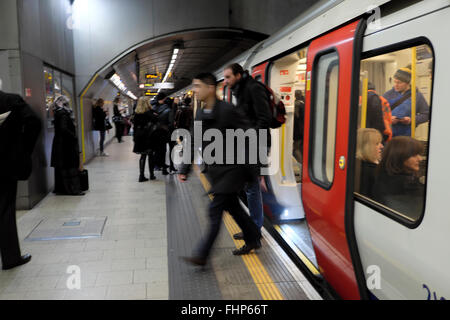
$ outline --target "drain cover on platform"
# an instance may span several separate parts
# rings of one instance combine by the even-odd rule
[[[61,240],[66,239],[77,239],[101,237],[106,221],[107,217],[98,217],[94,218],[84,217],[75,219],[67,218],[59,218],[45,219],[40,222],[25,239],[27,241]]]

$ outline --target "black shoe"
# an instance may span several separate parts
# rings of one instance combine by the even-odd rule
[[[2,269],[4,270],[8,270],[25,264],[29,262],[30,261],[32,257],[30,254],[25,254],[27,255],[22,256],[19,261],[13,264],[5,265],[3,265]]]
[[[191,256],[193,257],[182,257],[183,260],[188,263],[193,265],[202,266],[206,265],[207,260],[206,259],[206,258],[195,256]]]
[[[156,176],[155,175],[151,175],[150,178],[150,180],[156,180]]]
[[[252,250],[261,248],[261,244],[259,240],[257,242],[249,244],[246,244],[242,247],[232,251],[233,255],[242,255],[250,253]]]
[[[178,170],[174,167],[170,167],[170,169],[169,169],[171,174],[175,174],[177,171]]]
[[[139,178],[139,182],[145,182],[149,180],[150,179],[145,178],[145,176],[140,176]]]
[[[162,175],[169,175],[169,173],[165,167],[162,171]]]
[[[244,236],[243,232],[240,232],[235,234],[234,233],[233,238],[236,240],[244,240]]]

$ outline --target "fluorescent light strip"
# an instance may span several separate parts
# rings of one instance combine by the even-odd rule
[[[137,97],[129,90],[127,88],[121,80],[120,76],[119,76],[116,74],[114,74],[111,78],[110,80],[119,90],[123,92],[131,98],[135,100],[137,100]]]
[[[178,47],[173,50],[173,54],[171,60],[171,61],[167,70],[164,78],[162,82],[163,83],[165,83],[167,81],[168,77],[172,70],[175,64],[179,51]],[[158,92],[161,90],[160,88]]]

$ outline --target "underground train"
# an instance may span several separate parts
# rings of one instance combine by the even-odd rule
[[[239,62],[256,79],[268,85],[285,102],[287,121],[281,128],[271,129],[273,149],[270,156],[272,161],[280,164],[276,174],[265,177],[264,208],[266,216],[291,245],[297,249],[301,258],[312,274],[323,279],[342,299],[413,299],[444,300],[450,296],[450,258],[445,247],[449,240],[450,216],[445,203],[450,196],[446,182],[450,177],[447,163],[450,156],[448,129],[450,92],[448,85],[450,81],[450,47],[445,30],[450,30],[450,2],[446,0],[406,1],[336,1],[327,7],[307,12],[281,31],[229,62]],[[419,170],[422,192],[419,196],[406,194],[395,203],[383,204],[369,195],[361,193],[357,182],[362,174],[355,157],[357,129],[365,127],[368,119],[367,106],[368,82],[380,97],[394,87],[394,73],[403,68],[409,69],[411,90],[410,105],[413,111],[419,98],[425,101],[428,111],[426,121],[417,121],[415,112],[411,112],[411,122],[408,135],[423,146]],[[234,101],[230,91],[223,83],[218,89],[224,99]],[[217,78],[223,80],[223,68],[216,71]],[[303,122],[299,114],[299,107],[304,108]]]

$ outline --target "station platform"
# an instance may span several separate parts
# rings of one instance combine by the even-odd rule
[[[0,300],[63,300],[261,300],[321,300],[322,298],[268,232],[263,228],[262,248],[255,253],[234,257],[230,251],[243,245],[243,241],[233,240],[232,235],[240,230],[228,214],[224,215],[222,230],[215,244],[208,264],[204,267],[195,267],[187,264],[179,258],[190,255],[192,250],[206,230],[208,218],[206,209],[210,200],[207,194],[208,182],[196,169],[187,183],[179,183],[175,176],[162,176],[160,172],[156,172],[157,180],[138,183],[138,155],[132,153],[132,137],[124,137],[124,143],[113,142],[105,149],[110,157],[97,157],[85,166],[89,171],[90,190],[83,197],[69,197],[50,194],[31,211],[18,211],[18,225],[22,254],[30,253],[33,259],[26,265],[7,271],[0,271]],[[73,283],[78,283],[80,288],[74,288]]]

